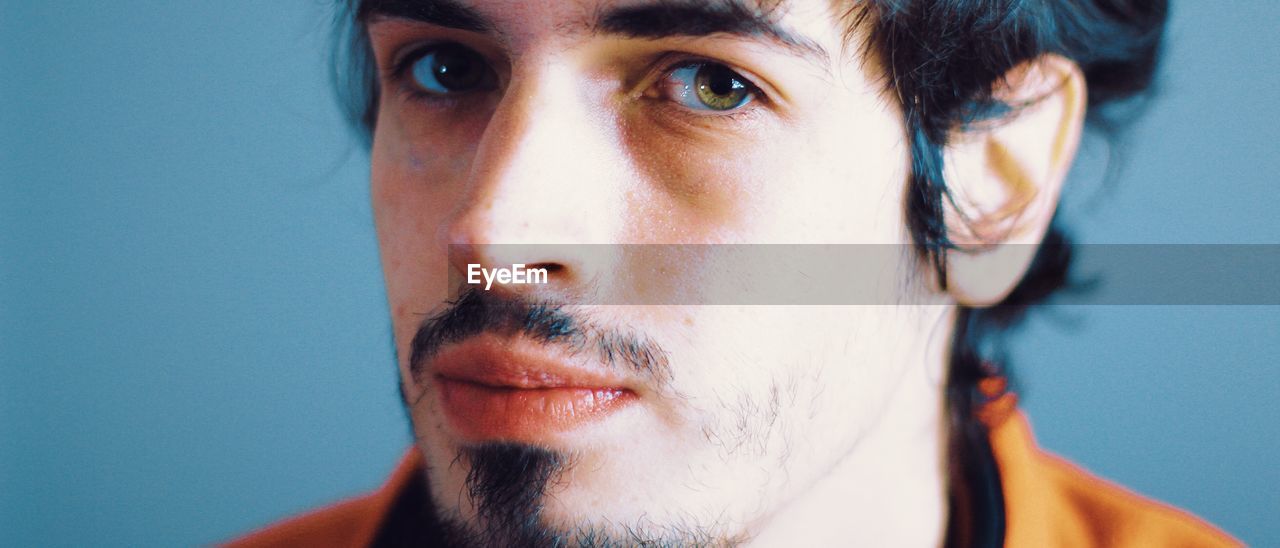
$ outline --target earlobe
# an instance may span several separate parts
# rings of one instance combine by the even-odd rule
[[[1057,208],[1060,191],[1073,160],[1083,129],[1087,90],[1082,73],[1075,63],[1056,55],[1046,55],[1013,68],[993,89],[994,97],[1011,107],[1007,116],[958,130],[945,150],[945,178],[953,200],[946,217],[949,236],[961,248],[947,252],[947,288],[957,302],[971,306],[996,305],[1016,286],[1029,266]]]

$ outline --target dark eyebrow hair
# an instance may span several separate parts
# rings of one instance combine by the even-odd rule
[[[601,14],[595,25],[596,32],[621,35],[634,38],[657,39],[676,36],[695,37],[724,34],[746,37],[763,37],[779,43],[823,65],[830,60],[829,54],[820,44],[791,32],[777,22],[773,14],[781,9],[781,3],[766,9],[745,0],[658,0],[651,3],[610,9]]]
[[[356,14],[356,19],[360,22],[366,24],[379,18],[390,18],[407,19],[460,30],[476,32],[490,32],[493,28],[492,23],[484,16],[472,8],[463,4],[457,0],[362,0]]]
[[[781,2],[767,9],[749,0],[656,0],[649,3],[603,10],[592,24],[593,32],[619,35],[632,38],[657,39],[672,37],[696,37],[724,34],[755,38],[762,37],[781,44],[824,67],[831,57],[820,44],[791,32],[777,22],[773,14],[781,9]],[[362,0],[356,14],[357,20],[366,24],[380,18],[406,19],[461,30],[486,33],[494,31],[494,25],[487,17],[459,0]]]

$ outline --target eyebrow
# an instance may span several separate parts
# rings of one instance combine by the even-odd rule
[[[474,9],[455,0],[361,0],[355,19],[363,24],[385,18],[410,20],[455,29],[480,33],[491,33],[494,28],[490,20]]]
[[[615,8],[602,14],[596,24],[596,32],[620,35],[633,38],[656,39],[672,37],[699,37],[722,34],[751,38],[764,38],[782,45],[816,62],[823,63],[830,61],[830,55],[820,44],[791,32],[783,26],[773,17],[774,13],[782,10],[782,1],[768,10],[744,0],[660,0],[654,3]]]
[[[721,34],[750,38],[766,38],[823,66],[831,60],[829,54],[820,44],[792,32],[779,23],[773,14],[782,10],[782,2],[767,9],[749,0],[656,0],[649,3],[611,8],[601,11],[591,25],[592,33],[654,40],[673,37],[702,37]],[[453,29],[483,33],[494,33],[496,28],[489,18],[458,0],[362,0],[356,18],[364,24],[383,18],[405,19]]]

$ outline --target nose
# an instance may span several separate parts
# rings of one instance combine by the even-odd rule
[[[617,255],[609,244],[617,240],[625,215],[626,156],[620,153],[614,123],[569,68],[548,64],[534,71],[514,74],[481,137],[469,171],[465,194],[439,233],[448,249],[451,267],[465,279],[469,270],[510,268],[518,264],[547,271],[544,284],[505,285],[500,290],[549,297],[582,292],[584,288],[598,284],[616,263]]]

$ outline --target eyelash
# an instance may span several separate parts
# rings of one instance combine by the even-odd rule
[[[730,121],[744,120],[756,116],[758,109],[771,102],[767,93],[755,82],[753,78],[731,64],[701,56],[677,52],[669,52],[658,57],[653,64],[664,68],[643,79],[644,87],[635,95],[642,99],[653,89],[659,86],[679,70],[693,65],[710,64],[723,65],[741,77],[742,82],[748,86],[752,100],[740,108],[719,112],[698,111],[678,104],[669,98],[661,97],[656,99],[664,109],[689,120],[704,121],[711,119],[724,119]],[[411,100],[441,107],[456,106],[467,94],[440,94],[427,91],[414,82],[410,72],[415,64],[430,52],[452,42],[433,42],[412,47],[408,52],[394,56],[389,72],[390,80],[396,84],[399,93]]]

